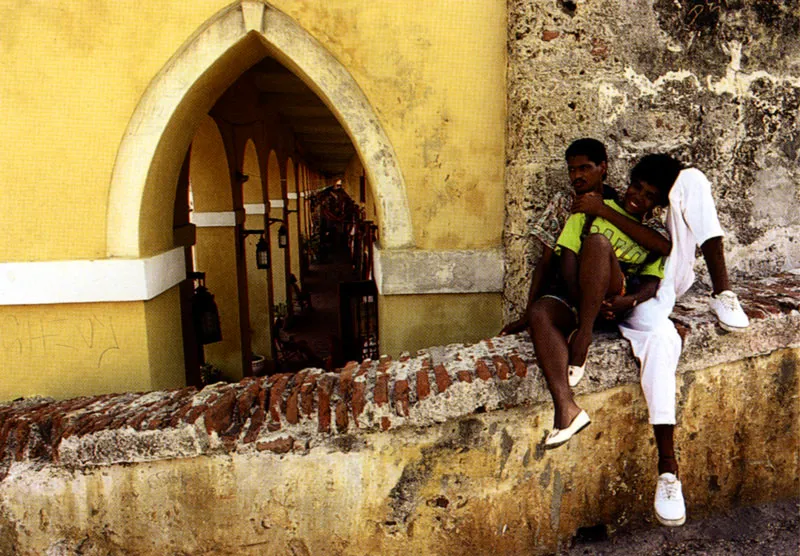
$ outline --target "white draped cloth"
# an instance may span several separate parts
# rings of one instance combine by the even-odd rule
[[[630,341],[633,351],[641,365],[641,382],[649,411],[650,424],[676,424],[675,398],[676,390],[676,372],[682,346],[681,339],[669,317],[677,299],[690,288],[695,279],[694,266],[696,248],[711,238],[723,236],[711,191],[710,182],[699,169],[689,168],[681,171],[670,192],[666,224],[671,236],[672,248],[665,266],[665,274],[654,297],[634,308],[630,315],[619,326],[622,335]]]

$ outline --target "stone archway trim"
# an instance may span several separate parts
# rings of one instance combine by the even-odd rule
[[[505,267],[503,249],[489,249],[434,251],[410,249],[375,250],[375,278],[379,293],[383,295],[480,293],[502,292]],[[431,270],[428,272],[419,272],[421,268]]]

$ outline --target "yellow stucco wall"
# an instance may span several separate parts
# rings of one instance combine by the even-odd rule
[[[93,3],[58,0],[46,3],[0,2],[0,62],[5,72],[0,87],[0,165],[3,185],[0,191],[0,212],[5,220],[13,214],[14,226],[4,225],[6,238],[0,245],[0,260],[13,261],[97,258],[106,256],[105,225],[109,182],[118,146],[134,109],[151,79],[194,30],[225,3],[205,0],[191,3],[135,2]]]
[[[220,369],[227,378],[239,379],[243,376],[241,358],[241,342],[237,272],[235,249],[236,242],[235,227],[199,227],[196,232],[195,259],[195,271],[205,272],[205,285],[214,296],[219,313],[223,341],[204,345],[205,360]],[[190,163],[190,180],[195,212],[229,212],[233,210],[230,177],[223,140],[214,120],[206,115],[193,138]]]
[[[46,396],[62,399],[90,393],[106,393],[148,390],[152,388],[149,366],[145,308],[142,302],[104,303],[0,307],[0,402],[23,396]],[[174,341],[180,351],[181,339],[179,334]],[[165,380],[169,380],[170,372],[164,372]]]
[[[190,164],[190,182],[195,212],[221,212],[233,210],[231,190],[230,175],[223,140],[213,119],[206,116],[199,127],[192,142]]]
[[[119,147],[138,103],[154,79],[186,42],[221,10],[232,4],[226,0],[110,2],[100,4],[55,0],[46,4],[0,1],[0,63],[5,71],[0,87],[0,213],[6,240],[0,243],[0,262],[14,262],[103,258],[107,256],[107,215],[111,179]],[[505,2],[495,0],[383,3],[360,0],[277,0],[271,4],[289,15],[343,65],[366,95],[395,150],[406,185],[416,247],[428,249],[480,248],[499,245],[502,233],[505,114]],[[127,385],[132,389],[149,387],[149,365],[159,358],[149,352],[147,326],[173,331],[178,296],[171,294],[155,302],[101,304],[86,306],[89,313],[99,306],[115,323],[124,321],[128,345],[137,350],[116,367],[124,375],[136,360],[140,370],[120,381],[98,372],[85,380],[82,359],[63,358],[41,366],[33,356],[11,356],[12,365],[0,382],[0,390],[17,394],[37,393],[60,373],[87,386],[83,390],[55,387],[58,394],[108,391]],[[150,245],[140,253],[146,257],[171,247],[174,189],[184,151],[178,147],[159,150],[144,194],[140,245]],[[211,132],[206,112],[216,97],[235,77],[225,63],[204,74],[202,91],[173,117],[174,124],[163,138],[167,145],[186,145],[196,130]],[[25,322],[56,321],[73,307],[45,305],[6,307],[1,312]],[[221,194],[196,210],[230,210],[230,199]],[[492,304],[499,308],[499,296],[469,296]],[[217,166],[213,178],[227,179],[227,169]],[[29,368],[46,369],[41,377],[31,378]],[[176,371],[170,367],[163,381],[171,384]],[[276,275],[275,296],[281,296],[282,282]],[[251,47],[239,60],[257,55]],[[415,336],[402,329],[395,336]],[[453,332],[464,328],[450,323]],[[13,385],[24,376],[24,386]]]
[[[250,235],[245,241],[245,253],[247,261],[248,290],[252,351],[271,359],[271,341],[269,317],[267,276],[268,270],[258,269],[256,265],[256,247],[259,240],[259,235]],[[264,215],[248,215],[245,222],[247,229],[262,229],[264,225]]]
[[[278,234],[280,228],[282,224],[276,222],[270,226],[270,247],[272,255],[271,264],[271,270],[273,282],[274,305],[285,304],[287,301],[287,292],[285,250],[279,247]],[[283,208],[274,208],[270,210],[270,218],[275,219],[281,219],[283,216]]]
[[[181,312],[174,309],[180,306],[179,287],[174,287],[151,300],[144,302],[148,358],[149,384],[142,389],[161,390],[179,388],[185,385],[186,378],[186,372],[183,359],[183,350]]]
[[[221,370],[228,379],[238,380],[242,378],[241,345],[239,302],[237,287],[234,228],[213,227],[215,228],[200,228],[197,232],[197,245],[195,249],[198,271],[205,272],[207,289],[214,295],[219,314],[222,333],[222,341],[204,345],[205,361],[214,365]]]
[[[270,200],[282,200],[282,193],[280,185],[280,168],[277,155],[273,149],[268,156],[267,173],[268,195]]]
[[[300,263],[299,240],[298,229],[299,231],[299,217],[298,198],[288,199],[288,195],[292,194],[296,195],[298,192],[294,167],[294,163],[290,157],[287,163],[287,199],[286,201],[288,210],[293,211],[288,214],[287,225],[289,233],[290,257],[290,263],[291,273],[295,275],[299,281],[300,273]]]
[[[558,450],[541,449],[552,422],[552,403],[530,403],[501,410],[471,411],[487,402],[486,390],[452,387],[437,402],[469,406],[462,418],[445,418],[435,404],[415,404],[413,413],[427,415],[429,425],[393,425],[386,433],[352,426],[350,434],[318,435],[306,418],[294,428],[262,443],[267,446],[287,439],[294,449],[279,455],[240,443],[226,453],[216,446],[205,447],[205,425],[139,433],[123,429],[85,437],[58,449],[72,464],[22,461],[0,484],[0,545],[6,554],[45,554],[55,545],[71,555],[90,545],[94,554],[191,554],[435,555],[439,556],[565,554],[579,528],[603,524],[611,531],[633,535],[653,526],[652,491],[656,477],[656,451],[641,386],[627,378],[620,386],[578,396],[578,403],[592,415],[592,426]],[[800,447],[797,390],[797,363],[800,352],[795,349],[678,374],[680,424],[675,433],[690,521],[736,508],[798,496],[797,452]],[[120,452],[146,456],[122,461],[115,440],[124,440]],[[664,539],[682,532],[660,529]],[[513,379],[504,388],[524,387]]]
[[[495,336],[502,328],[502,311],[500,294],[486,293],[466,295],[456,294],[379,296],[379,347],[381,353],[396,357],[403,351],[408,351],[413,354],[419,349],[432,346],[444,345],[452,343],[468,343]]]
[[[0,60],[4,68],[0,107],[0,165],[3,177],[0,214],[15,214],[15,225],[6,227],[10,236],[0,247],[0,260],[44,260],[105,257],[105,220],[109,182],[117,150],[134,108],[152,79],[190,36],[228,2],[216,1],[118,2],[101,5],[63,0],[46,4],[4,2],[0,10],[0,36],[4,37]],[[398,155],[407,184],[416,241],[420,247],[442,249],[496,245],[500,240],[503,210],[503,153],[505,122],[505,1],[469,1],[377,3],[364,0],[280,0],[273,2],[313,35],[349,70],[379,114]],[[36,153],[36,163],[24,153]]]
[[[376,110],[397,153],[406,181],[417,247],[432,249],[478,248],[498,245],[501,235],[503,218],[505,103],[506,2],[493,0],[432,2],[421,0],[393,3],[377,3],[364,0],[343,0],[338,2],[281,0],[273,4],[294,18],[338,58],[357,81]]]
[[[260,236],[255,234],[248,236],[245,240],[245,253],[247,261],[248,290],[252,351],[271,360],[271,340],[268,307],[267,270],[258,269],[256,265],[256,249]],[[256,148],[252,141],[247,141],[243,162],[243,173],[250,177],[243,185],[243,203],[248,204],[264,204],[261,173]],[[246,214],[245,227],[251,230],[264,229],[264,214]]]

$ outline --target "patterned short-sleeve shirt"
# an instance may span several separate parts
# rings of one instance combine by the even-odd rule
[[[571,214],[571,209],[574,198],[574,193],[559,192],[553,198],[540,216],[536,218],[531,229],[530,234],[551,249],[555,249],[558,238],[567,220]]]

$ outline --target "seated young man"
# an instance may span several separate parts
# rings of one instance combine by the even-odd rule
[[[573,204],[584,196],[596,194],[601,199],[617,199],[617,193],[604,183],[607,177],[607,153],[603,143],[593,138],[583,138],[573,141],[566,150],[565,157],[571,187],[570,191],[556,193],[534,225],[531,232],[532,237],[542,244],[542,253],[535,266],[531,280],[526,309],[520,318],[508,324],[502,329],[501,334],[519,333],[528,326],[528,312],[531,306],[547,289],[553,278],[557,258],[552,254],[556,246],[556,241],[572,211]]]
[[[669,252],[671,246],[663,226],[653,221],[648,226],[642,223],[656,205],[666,205],[668,190],[634,180],[626,192],[621,205],[610,199],[604,201],[608,216],[589,217],[582,213],[573,214],[567,221],[557,241],[556,253],[560,258],[563,279],[562,288],[557,287],[534,303],[529,314],[530,330],[536,353],[554,402],[554,429],[545,440],[544,448],[556,448],[564,443],[590,423],[588,415],[576,405],[569,388],[580,380],[594,325],[604,300],[608,301],[606,310],[611,313],[621,313],[654,295],[658,281],[663,274],[663,256]],[[555,339],[551,331],[555,326],[562,336]],[[620,226],[613,224],[611,218],[618,220],[621,215]],[[568,377],[567,366],[573,374]]]
[[[710,182],[699,169],[685,168],[680,162],[664,153],[644,156],[634,168],[640,179],[651,183],[662,182],[670,185],[669,202],[666,224],[672,240],[672,248],[666,262],[663,278],[656,294],[652,299],[635,307],[619,326],[622,335],[630,341],[634,353],[641,363],[641,383],[648,406],[650,422],[653,426],[658,452],[658,478],[654,504],[656,516],[662,524],[672,526],[684,524],[686,512],[674,449],[676,373],[682,342],[669,316],[677,299],[687,291],[694,281],[694,266],[696,246],[701,248],[713,286],[710,306],[724,329],[733,331],[745,329],[750,323],[731,288],[724,257],[723,235],[712,196]]]

